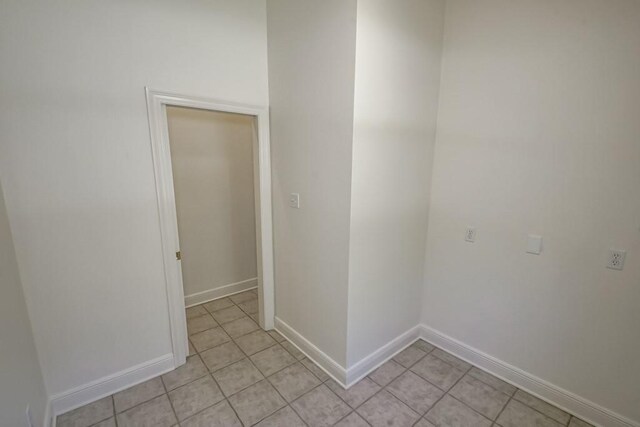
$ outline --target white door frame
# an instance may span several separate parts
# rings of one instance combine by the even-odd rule
[[[255,191],[259,304],[261,308],[259,322],[261,327],[266,330],[274,329],[274,277],[272,221],[271,175],[269,129],[269,113],[267,107],[260,107],[154,90],[146,87],[146,94],[159,215],[165,279],[174,361],[176,367],[185,363],[188,350],[184,293],[180,261],[176,260],[176,254],[179,250],[178,228],[166,109],[167,106],[186,107],[254,116],[254,123],[257,128],[254,146],[254,170],[257,175],[255,179],[257,187]]]

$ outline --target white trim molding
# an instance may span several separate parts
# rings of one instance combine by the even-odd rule
[[[278,332],[311,360],[333,379],[345,388],[347,373],[345,368],[309,341],[298,332],[276,316],[275,321],[275,329]]]
[[[185,304],[186,308],[205,303],[218,299],[226,297],[258,287],[258,277],[226,285],[220,286],[215,288],[185,296]]]
[[[175,369],[176,365],[172,354],[168,354],[137,365],[130,368],[55,395],[50,398],[50,418],[53,418],[53,426],[55,427],[55,417],[82,406],[118,392],[158,376]]]
[[[420,326],[415,326],[392,340],[356,363],[347,369],[346,382],[347,388],[352,386],[363,378],[412,344],[420,338]]]
[[[420,325],[420,336],[426,341],[517,387],[526,391],[551,404],[596,426],[617,427],[640,427],[639,423],[623,416],[539,378],[533,375],[474,348],[425,325]]]
[[[166,106],[176,106],[247,115],[254,117],[254,164],[256,187],[256,229],[258,280],[258,295],[261,308],[259,321],[262,328],[268,330],[273,328],[275,311],[271,181],[271,172],[268,107],[247,105],[155,90],[145,88],[146,94],[153,163],[160,225],[161,241],[170,330],[174,358],[177,366],[184,364],[188,353],[188,341],[186,325],[185,302],[181,266],[175,254],[180,250],[174,187],[168,130]]]
[[[412,344],[420,337],[420,327],[416,326],[403,333],[356,363],[348,369],[345,368],[309,341],[297,331],[276,316],[275,321],[275,329],[297,348],[344,388],[349,388],[373,371]]]

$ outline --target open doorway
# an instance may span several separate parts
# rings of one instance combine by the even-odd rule
[[[190,351],[188,336],[226,324],[226,328],[257,329],[257,325],[266,330],[273,329],[274,309],[269,139],[268,134],[268,114],[266,109],[148,90],[147,98],[162,236],[162,244],[174,361],[176,367],[182,365]],[[187,307],[192,318],[187,329]]]

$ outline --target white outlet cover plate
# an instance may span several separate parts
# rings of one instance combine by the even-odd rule
[[[530,234],[528,237],[527,244],[526,252],[532,254],[538,255],[541,253],[542,249],[542,244],[543,238],[542,236]]]
[[[607,268],[615,270],[623,270],[626,256],[626,251],[622,250],[610,249],[609,254]]]

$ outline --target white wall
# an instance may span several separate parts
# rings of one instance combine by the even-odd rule
[[[395,2],[380,0],[359,0],[357,12],[355,99],[349,273],[349,323],[348,364],[352,365],[417,324],[420,319],[426,229],[428,214],[428,204],[440,78],[444,5],[444,0],[406,0]]]
[[[0,17],[0,99],[0,178],[3,182],[19,266],[47,388],[54,395],[171,352],[159,227],[144,90],[144,86],[213,98],[262,105],[268,105],[266,26],[266,6],[264,0],[155,1],[151,7],[147,1],[102,2],[94,1],[43,2],[27,0],[4,0]]]
[[[11,234],[1,187],[0,188],[0,426],[28,427],[26,409],[30,406],[33,424],[43,426],[47,397],[22,289]]]
[[[470,0],[448,0],[447,9],[441,95],[429,225],[423,322],[435,329],[550,382],[630,418],[640,420],[638,401],[640,300],[640,166],[640,2],[633,0],[548,1]],[[607,250],[612,247],[628,250],[624,272],[605,269]],[[544,235],[544,250],[540,256],[524,254],[527,233]],[[464,243],[463,236],[467,225],[477,226],[477,243]]]
[[[185,297],[208,291],[205,295],[211,295],[225,286],[257,278],[253,162],[253,117],[242,115],[168,106],[167,112],[178,225],[182,260],[181,264]]]
[[[356,0],[329,0],[320,2],[309,0],[269,0],[268,6],[269,82],[270,93],[274,231],[276,290],[276,312],[278,317],[343,366],[346,358],[348,256],[353,106]],[[294,192],[300,194],[301,209],[288,208],[288,195]]]

